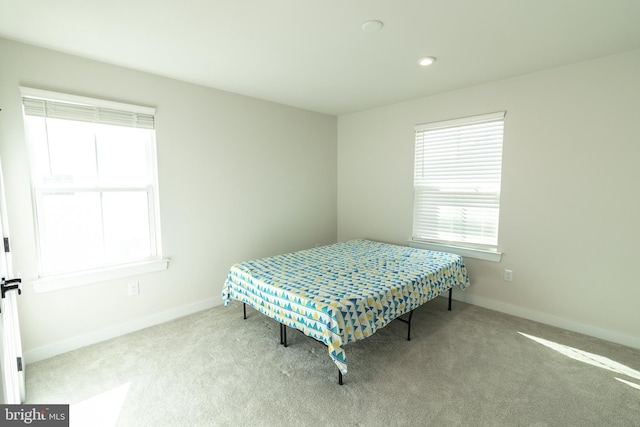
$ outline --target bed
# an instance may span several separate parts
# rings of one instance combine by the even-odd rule
[[[342,375],[348,373],[345,345],[368,337],[400,316],[413,313],[414,309],[457,286],[464,290],[470,283],[463,257],[457,255],[358,239],[281,255],[238,263],[230,268],[222,293],[225,307],[232,300],[237,300],[278,321],[281,325],[281,344],[283,329],[289,326],[325,344],[332,359],[339,371],[339,383],[342,384]]]

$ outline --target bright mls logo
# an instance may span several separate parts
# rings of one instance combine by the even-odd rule
[[[59,405],[0,405],[0,421],[2,426],[23,426],[27,425],[31,426],[54,427],[69,427],[69,405]]]

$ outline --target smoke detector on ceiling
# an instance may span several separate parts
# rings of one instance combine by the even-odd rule
[[[361,27],[362,31],[365,32],[374,32],[378,31],[383,28],[384,23],[378,20],[370,20],[365,22],[364,22]]]

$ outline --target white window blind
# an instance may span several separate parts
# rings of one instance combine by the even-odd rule
[[[154,129],[154,115],[127,111],[116,110],[108,108],[103,108],[90,105],[75,104],[64,102],[24,97],[23,100],[24,111],[25,115],[58,119],[62,119],[103,124],[150,129]]]
[[[415,126],[414,210],[413,240],[492,249],[497,248],[501,179],[504,112],[490,114]]]
[[[68,273],[78,274],[111,267],[124,267],[142,262],[161,259],[155,143],[155,109],[21,87],[23,98],[23,109],[31,163],[32,187],[41,278]]]

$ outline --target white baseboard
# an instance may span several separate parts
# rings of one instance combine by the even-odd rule
[[[210,308],[220,303],[220,298],[213,298],[154,314],[127,322],[84,334],[58,342],[40,347],[24,352],[23,357],[26,364],[32,363],[89,345],[93,344],[165,322]]]
[[[612,342],[634,348],[640,349],[640,337],[623,334],[589,325],[533,310],[468,294],[463,292],[454,292],[454,300],[458,300],[467,303],[523,318],[545,324]]]

